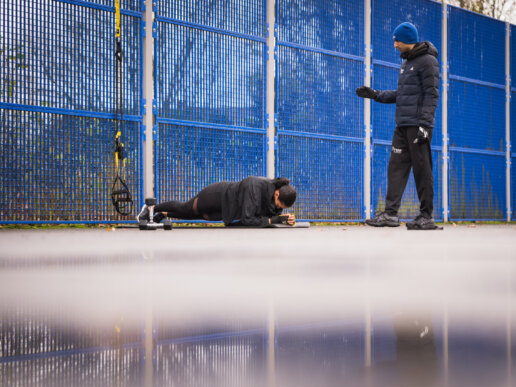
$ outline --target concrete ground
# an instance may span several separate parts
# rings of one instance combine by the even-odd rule
[[[149,231],[134,229],[90,229],[14,230],[0,229],[0,316],[13,324],[0,338],[15,346],[29,345],[27,352],[65,336],[77,340],[98,328],[105,334],[108,353],[110,332],[135,332],[135,341],[145,336],[145,358],[154,358],[153,341],[160,337],[158,366],[146,361],[142,385],[229,386],[260,386],[295,387],[352,385],[359,386],[512,386],[516,325],[516,225],[487,225],[483,226],[445,226],[444,231],[408,231],[402,227],[394,229],[377,229],[364,226],[312,227],[308,229],[251,229],[189,228]],[[71,356],[50,357],[49,363],[19,359],[4,364],[7,386],[21,372],[21,381],[33,380],[34,371],[43,382],[36,385],[69,385],[47,369],[66,370]],[[113,369],[113,362],[83,363],[77,360],[69,377],[93,378],[93,370]],[[267,345],[244,344],[255,331],[267,339]],[[261,345],[267,348],[266,365],[253,374],[253,365],[265,361]],[[138,368],[126,352],[122,359],[132,370]],[[217,340],[187,337],[206,333]],[[32,341],[46,335],[42,345]],[[220,339],[229,331],[233,338]],[[401,346],[410,337],[412,345]]]
[[[0,230],[0,305],[28,303],[39,308],[69,307],[78,319],[95,316],[101,322],[115,312],[137,320],[143,310],[149,307],[173,319],[202,315],[215,319],[235,313],[259,320],[272,308],[287,319],[334,318],[343,313],[363,313],[364,305],[373,310],[386,310],[427,307],[436,308],[455,307],[466,315],[492,313],[505,315],[516,304],[507,300],[514,299],[516,286],[516,225],[446,226],[443,231],[408,231],[404,228],[374,228],[359,226],[312,227],[308,229],[256,229],[184,228],[171,230],[141,231],[134,229],[100,229]]]

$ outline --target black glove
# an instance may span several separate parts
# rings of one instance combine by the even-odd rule
[[[165,215],[161,212],[157,212],[159,213],[154,214],[153,219],[154,222],[156,223],[160,223],[165,217]]]
[[[273,216],[269,219],[271,220],[271,224],[281,224],[279,223],[287,224],[288,222],[289,216],[287,215],[275,215],[277,216]]]
[[[428,142],[430,130],[420,126],[418,131],[416,139],[412,142],[415,143],[422,144],[426,142]]]
[[[356,89],[356,94],[360,97],[365,98],[376,99],[379,93],[378,92],[378,91],[366,86],[362,86]]]

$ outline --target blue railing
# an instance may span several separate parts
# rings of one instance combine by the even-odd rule
[[[275,47],[268,47],[267,4],[265,0],[213,2],[183,1],[154,1],[154,99],[150,104],[154,118],[153,139],[145,138],[143,84],[144,1],[122,0],[123,116],[117,116],[117,87],[115,83],[114,0],[61,0],[48,3],[7,2],[0,7],[0,53],[2,60],[0,90],[0,192],[0,223],[107,223],[132,221],[143,200],[144,179],[153,180],[157,200],[187,200],[209,183],[267,174],[267,152],[275,152],[275,175],[289,177],[300,193],[293,209],[300,220],[363,221],[369,204],[372,213],[382,211],[387,187],[387,168],[394,123],[394,105],[371,104],[371,149],[365,148],[364,103],[353,91],[364,82],[365,48],[364,1],[308,1],[276,0]],[[505,134],[505,104],[506,100],[505,47],[506,25],[500,21],[448,6],[448,64],[439,63],[449,69],[448,84],[441,84],[441,92],[448,91],[448,137],[442,138],[442,102],[438,105],[432,143],[434,167],[434,212],[435,218],[501,220],[516,212],[506,196],[506,173],[511,175],[511,203],[515,201],[514,167],[508,170],[506,152],[510,147]],[[379,89],[396,89],[401,60],[392,43],[392,29],[406,19],[417,25],[421,40],[429,40],[442,52],[443,4],[427,0],[372,0],[372,87]],[[127,154],[124,174],[136,204],[130,217],[117,216],[109,194],[115,175],[114,136],[117,118],[122,118],[123,140]],[[275,142],[268,142],[266,106],[266,64],[270,55],[275,58]],[[401,206],[400,217],[411,218],[419,212],[419,201],[411,175]],[[143,176],[143,143],[154,141],[153,176]],[[364,158],[371,151],[371,182],[365,177]],[[511,139],[516,137],[516,112],[511,103]],[[448,161],[447,181],[443,181],[443,162]],[[366,204],[366,187],[371,189],[371,202]],[[516,39],[510,39],[511,54],[516,48]],[[443,191],[448,193],[447,209],[443,200]],[[515,61],[511,60],[511,73],[516,72]]]

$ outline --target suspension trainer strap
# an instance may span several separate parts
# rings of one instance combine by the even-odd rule
[[[120,0],[115,0],[115,15],[116,19],[115,36],[115,84],[116,92],[115,131],[115,158],[116,176],[111,189],[111,196],[112,202],[117,212],[124,216],[131,214],[133,202],[128,186],[123,177],[125,162],[124,146],[122,142],[123,108],[123,89],[122,66],[121,32],[120,13]]]
[[[121,32],[120,21],[120,0],[115,0],[115,15],[116,19],[115,36],[115,56],[116,60],[115,67],[115,87],[117,87],[116,97],[117,101],[116,109],[115,154],[117,173],[119,172],[119,161],[123,164],[124,156],[124,151],[121,136],[122,136],[121,129],[123,117],[123,89],[122,66]]]

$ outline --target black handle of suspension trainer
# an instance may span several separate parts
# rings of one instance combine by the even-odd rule
[[[122,59],[121,41],[120,38],[116,38],[115,43],[115,55],[117,60],[119,61],[123,60]]]
[[[123,144],[120,142],[118,138],[115,141],[115,153],[117,154],[118,158],[118,159],[122,161],[125,157],[125,153]]]

